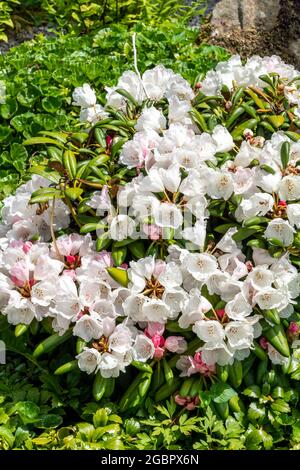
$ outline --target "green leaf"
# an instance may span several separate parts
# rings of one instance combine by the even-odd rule
[[[93,416],[93,423],[95,428],[97,428],[101,426],[106,426],[106,425],[108,421],[108,414],[105,408],[102,408],[98,410],[97,411]]]
[[[249,407],[248,410],[248,417],[251,422],[256,423],[262,423],[265,417],[266,411],[266,409],[264,405],[261,405],[255,402],[251,402]]]
[[[55,428],[59,426],[63,423],[63,420],[61,416],[53,414],[47,414],[49,415],[45,415],[37,421],[35,423],[36,428],[45,429]]]
[[[8,138],[11,135],[12,131],[8,126],[0,126],[0,143],[5,142]]]
[[[12,432],[9,428],[8,426],[4,425],[2,426],[0,426],[0,443],[2,439],[2,441],[5,441],[4,449],[10,449],[13,447],[14,443],[14,436]]]
[[[289,404],[284,401],[285,400],[278,398],[280,399],[275,400],[275,402],[271,403],[271,409],[274,411],[281,413],[286,413],[290,412],[290,408]]]
[[[253,228],[240,228],[232,237],[233,240],[236,241],[241,241],[249,237],[255,233],[257,233],[257,230]]]
[[[273,115],[271,116],[267,116],[268,121],[272,124],[271,125],[277,129],[282,126],[282,125],[285,121],[284,116],[280,115]]]
[[[288,165],[289,160],[290,156],[290,143],[287,141],[282,143],[281,148],[280,154],[281,158],[282,166],[284,170]]]
[[[74,201],[79,198],[82,193],[83,193],[83,189],[78,187],[74,188],[66,188],[65,193],[67,197],[73,201]]]
[[[128,285],[129,280],[127,270],[118,268],[110,267],[106,269],[107,270],[109,274],[116,282],[124,287],[127,287]]]
[[[32,422],[36,421],[39,415],[40,411],[40,410],[39,406],[32,402],[28,401],[23,401],[25,402],[19,402],[15,405],[14,409],[19,415],[24,422],[25,423]]]
[[[16,169],[18,172],[22,173],[25,171],[28,158],[28,153],[25,147],[19,143],[13,142],[10,148],[10,157],[13,165]]]
[[[242,392],[245,396],[247,396],[251,398],[259,398],[261,394],[261,392],[259,386],[255,385],[252,385],[248,387]]]
[[[62,104],[62,100],[60,97],[54,96],[48,96],[42,99],[42,106],[45,111],[49,113],[55,113],[61,108]]]
[[[6,102],[0,105],[0,113],[2,118],[7,120],[12,118],[13,115],[17,112],[18,108],[18,104],[16,100],[14,99],[7,99]]]
[[[210,391],[212,395],[214,403],[227,403],[233,396],[237,395],[237,392],[229,385],[225,383],[217,383],[212,386]]]
[[[43,137],[42,136],[38,137],[33,137],[28,139],[23,142],[24,145],[29,145],[44,144],[48,144],[55,145],[59,147],[63,148],[63,144],[57,140],[52,139],[47,137]]]
[[[34,103],[39,97],[41,93],[39,89],[39,88],[34,85],[30,85],[25,88],[22,89],[17,95],[17,99],[21,105],[27,107],[31,107]]]

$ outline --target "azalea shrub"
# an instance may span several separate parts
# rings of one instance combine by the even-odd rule
[[[157,409],[173,423],[176,415],[181,426],[188,419],[186,435],[199,430],[205,421],[216,417],[223,422],[223,437],[235,419],[246,430],[241,446],[237,437],[233,448],[270,448],[284,446],[287,438],[280,426],[284,423],[293,426],[293,435],[299,436],[299,412],[300,346],[299,339],[300,187],[299,163],[300,111],[299,72],[276,57],[252,57],[244,64],[236,55],[191,85],[185,78],[162,65],[145,70],[125,71],[114,86],[107,86],[105,100],[98,100],[96,91],[87,83],[74,89],[72,98],[73,112],[79,108],[77,128],[72,132],[44,131],[23,141],[25,147],[36,147],[29,171],[33,177],[3,201],[0,246],[0,284],[2,317],[9,331],[14,328],[16,338],[23,338],[30,358],[38,363],[49,356],[51,372],[63,382],[74,374],[88,385],[88,395],[101,405],[112,401],[122,416],[142,416],[146,425],[159,427],[155,415]],[[145,438],[151,448],[176,444],[166,430],[159,444]],[[199,437],[193,448],[213,448],[208,442]]]

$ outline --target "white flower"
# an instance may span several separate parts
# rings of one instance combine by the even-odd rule
[[[294,204],[289,204],[287,207],[287,214],[289,222],[292,226],[295,226],[298,230],[300,227],[300,204],[296,204],[298,203]]]
[[[112,239],[115,240],[119,241],[132,237],[133,234],[135,230],[135,221],[130,217],[122,214],[112,218],[110,225],[110,229],[109,232]]]
[[[32,286],[31,291],[31,301],[34,305],[38,305],[46,307],[50,305],[51,302],[55,297],[57,291],[56,278],[51,279],[43,281],[37,283]]]
[[[73,105],[82,107],[83,108],[88,108],[96,105],[96,96],[94,91],[90,86],[90,85],[85,83],[82,87],[76,87],[74,91],[72,96],[73,100]]]
[[[152,359],[154,355],[155,349],[153,343],[150,338],[143,334],[138,334],[135,340],[133,347],[133,355],[135,360],[142,362],[146,362],[148,359]]]
[[[213,141],[215,144],[217,148],[216,149],[217,152],[228,152],[233,149],[234,145],[234,143],[233,139],[231,135],[226,128],[220,125],[217,125],[213,130],[212,137]]]
[[[206,236],[206,221],[202,220],[197,220],[194,226],[192,227],[187,227],[182,230],[181,234],[184,239],[189,241],[195,245],[201,250],[203,250],[205,242]]]
[[[280,354],[269,342],[268,345],[268,350],[267,348],[268,355],[272,363],[276,365],[284,365],[287,363],[288,359]]]
[[[93,339],[99,339],[103,332],[100,316],[96,312],[92,312],[89,314],[83,314],[79,320],[77,320],[73,330],[73,335],[78,336],[87,342],[91,341]]]
[[[147,163],[148,165],[152,158],[154,161],[153,150],[158,146],[160,139],[158,133],[153,130],[148,130],[141,132],[137,132],[132,140],[126,142],[123,146],[120,155],[120,162],[130,168],[139,167],[137,168],[144,167]]]
[[[114,377],[118,377],[120,373],[120,371],[125,371],[125,367],[128,363],[126,360],[124,363],[124,357],[121,355],[106,353],[102,354],[99,362],[98,369],[103,377],[106,378]]]
[[[238,349],[238,350],[246,348],[250,348],[254,337],[253,328],[251,324],[245,321],[234,321],[228,323],[225,327],[226,338],[228,339],[229,346],[233,349]]]
[[[143,313],[143,307],[146,303],[148,298],[141,294],[138,295],[136,294],[134,295],[129,295],[125,300],[123,304],[124,314],[130,318],[134,321],[145,321],[147,320],[144,314]]]
[[[259,290],[261,290],[269,288],[272,284],[274,280],[274,278],[273,273],[269,270],[267,266],[256,266],[249,274],[247,280],[250,281],[254,289]]]
[[[108,345],[109,345],[109,349],[115,353],[120,354],[124,354],[128,351],[130,350],[132,343],[132,339],[130,330],[124,324],[120,324],[115,327],[115,328],[112,334],[110,335]]]
[[[253,298],[253,302],[258,304],[258,305],[262,310],[277,309],[281,309],[287,306],[289,302],[289,300],[283,293],[276,289],[270,287],[266,289],[258,291]]]
[[[22,324],[29,325],[35,317],[35,310],[33,305],[28,299],[20,298],[14,302],[11,297],[9,304],[3,309],[3,314],[7,316],[7,319],[10,324],[15,325]]]
[[[180,122],[186,124],[184,125],[188,125],[192,124],[192,121],[189,115],[189,111],[191,110],[191,104],[189,101],[181,100],[176,96],[170,96],[169,100],[168,119],[170,123]]]
[[[296,175],[290,175],[283,177],[279,185],[279,195],[280,199],[287,201],[292,201],[300,199],[300,176]]]
[[[226,304],[225,308],[225,312],[230,319],[235,320],[244,320],[244,318],[249,316],[252,312],[252,308],[251,306],[247,301],[243,293],[237,293],[234,298]]]
[[[271,211],[274,205],[274,200],[272,196],[268,194],[264,193],[257,193],[246,199],[243,199],[236,212],[236,216],[239,221],[256,216],[264,216],[270,211]]]
[[[216,348],[221,345],[225,337],[225,332],[222,326],[218,321],[210,320],[200,320],[196,321],[192,329],[195,334],[202,340],[212,345]]]
[[[153,106],[149,108],[144,108],[141,114],[137,120],[137,123],[134,128],[138,131],[142,131],[153,130],[159,132],[166,128],[166,119],[160,110],[158,110]]]
[[[151,299],[150,299],[144,304],[142,309],[144,318],[148,321],[150,322],[154,322],[165,323],[168,319],[172,317],[172,313],[170,309],[162,300],[153,298]]]
[[[101,105],[97,104],[96,105],[86,108],[81,109],[80,114],[80,122],[88,122],[94,125],[97,122],[102,119],[104,119],[109,116],[108,115],[104,110],[104,109]]]
[[[195,279],[199,281],[204,282],[212,275],[217,271],[217,262],[215,258],[211,255],[204,253],[189,253],[185,258],[183,264],[186,269]]]
[[[133,97],[140,105],[145,98],[145,94],[141,83],[139,78],[135,72],[129,71],[125,71],[122,75],[119,80],[116,87],[106,87],[107,94],[106,99],[106,105],[125,110],[126,108],[126,98],[125,98],[115,90],[123,89],[133,96]]]
[[[95,372],[99,365],[101,359],[101,355],[97,350],[93,348],[89,348],[85,347],[83,351],[75,357],[78,361],[78,366],[81,370],[86,372],[89,374]]]
[[[183,219],[182,212],[175,204],[167,202],[163,202],[159,203],[158,201],[153,204],[153,215],[156,226],[162,227],[178,229],[182,225]]]
[[[211,365],[218,364],[222,366],[232,364],[234,359],[234,353],[228,348],[224,342],[218,346],[220,347],[215,347],[214,343],[206,343],[201,349],[200,347],[202,359],[207,365]]]
[[[228,200],[232,194],[234,190],[233,182],[232,178],[230,174],[226,174],[219,171],[212,170],[208,173],[209,183],[207,187],[207,193],[214,199],[221,199]]]
[[[300,93],[295,84],[292,84],[294,85],[284,87],[284,95],[287,100],[292,104],[299,104],[300,102]]]
[[[154,68],[145,71],[142,77],[143,84],[147,92],[147,94],[150,99],[158,101],[158,100],[162,99],[166,91],[169,82],[174,73],[171,69],[166,69],[163,65],[159,65]]]
[[[183,312],[178,321],[179,326],[184,329],[188,328],[197,321],[202,320],[204,316],[212,307],[211,303],[204,297],[200,295],[200,293],[195,290],[191,291],[189,299],[186,303],[181,312]]]
[[[293,243],[294,233],[295,231],[288,221],[286,221],[280,218],[275,218],[269,223],[265,232],[265,238],[269,239],[274,238],[282,242],[283,246],[288,246]]]

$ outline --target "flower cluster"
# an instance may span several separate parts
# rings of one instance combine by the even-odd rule
[[[174,373],[184,378],[199,373],[205,380],[215,376],[219,366],[232,365],[256,353],[267,354],[273,363],[285,366],[299,335],[300,248],[300,144],[297,119],[300,103],[298,72],[276,57],[266,58],[252,57],[244,66],[237,56],[221,64],[193,89],[183,78],[160,65],[140,76],[134,72],[124,72],[115,88],[107,88],[106,106],[98,105],[95,92],[86,84],[74,91],[73,104],[80,107],[80,120],[86,123],[85,136],[93,150],[75,146],[72,140],[66,141],[61,161],[51,165],[57,173],[56,184],[36,175],[4,201],[0,231],[0,305],[2,313],[12,325],[51,322],[51,329],[61,337],[69,333],[85,343],[76,356],[80,370],[107,378],[117,378],[132,363],[147,371],[162,361],[166,375],[173,359],[177,369]],[[199,397],[177,394],[177,402],[189,410],[198,405]],[[92,155],[90,160],[84,161],[85,155]],[[46,202],[38,202],[41,195]]]

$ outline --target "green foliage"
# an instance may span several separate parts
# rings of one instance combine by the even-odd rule
[[[46,325],[40,325],[33,340],[27,332],[16,338],[3,317],[0,323],[0,338],[5,341],[7,350],[7,365],[0,365],[0,449],[128,449],[151,450],[162,449],[229,450],[300,449],[299,383],[278,366],[274,366],[268,360],[254,386],[250,379],[253,369],[258,371],[260,363],[253,353],[244,363],[243,382],[237,390],[225,383],[218,382],[216,376],[214,385],[205,384],[197,391],[201,402],[194,410],[188,411],[174,402],[174,388],[171,396],[157,404],[151,396],[152,378],[149,397],[141,401],[141,382],[152,375],[150,371],[140,371],[133,367],[116,380],[117,385],[111,396],[103,395],[99,402],[92,397],[93,378],[73,369],[58,377],[53,375],[56,368],[72,357],[71,349],[76,347],[74,343],[61,344],[53,351],[37,362],[31,355],[32,343],[44,339]],[[124,408],[120,400],[120,391],[126,394],[129,384],[138,384],[130,394],[131,402],[138,396],[138,408]]]
[[[7,27],[11,28],[15,27],[12,20],[11,15],[13,11],[13,8],[20,4],[19,0],[7,0],[5,1],[1,1],[0,4],[0,41],[6,41],[8,40],[7,35],[5,31]]]
[[[122,23],[129,26],[141,21],[148,25],[169,24],[187,25],[190,20],[197,15],[204,15],[206,1],[193,2],[188,6],[184,0],[155,0],[151,1],[147,0],[53,0],[6,0],[0,2],[0,41],[8,41],[6,32],[7,28],[22,27],[27,27],[37,23],[50,21],[57,27],[76,34],[95,30],[114,23]]]

